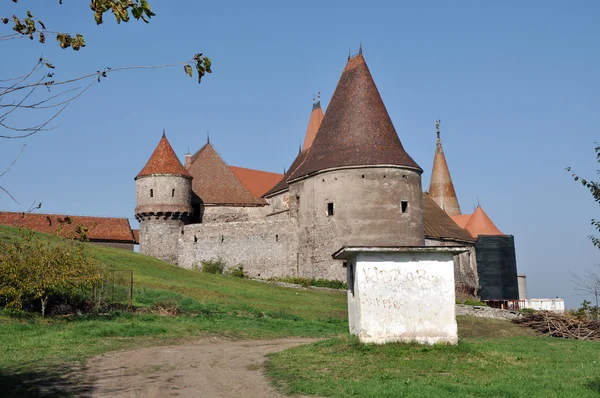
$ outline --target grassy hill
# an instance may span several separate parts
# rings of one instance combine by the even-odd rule
[[[18,391],[23,383],[50,384],[72,369],[79,367],[91,356],[118,349],[181,342],[200,336],[214,335],[233,338],[269,338],[295,336],[323,337],[329,340],[272,354],[268,362],[268,372],[280,389],[292,393],[339,397],[453,396],[526,397],[576,397],[597,396],[600,391],[600,345],[596,342],[564,340],[541,337],[529,330],[505,321],[458,317],[460,343],[456,347],[401,344],[367,347],[348,335],[346,296],[343,292],[285,288],[261,282],[183,269],[146,256],[117,249],[103,248],[87,244],[86,249],[111,268],[134,271],[134,306],[150,309],[133,313],[115,312],[108,315],[90,315],[42,318],[37,315],[0,311],[0,391]],[[157,303],[173,303],[183,311],[179,316],[161,316],[150,310]],[[0,240],[19,238],[17,229],[0,226]],[[39,239],[53,239],[51,235],[38,234]]]

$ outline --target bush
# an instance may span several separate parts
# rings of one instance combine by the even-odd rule
[[[223,274],[225,267],[225,263],[222,259],[218,258],[219,259],[213,259],[201,262],[202,266],[201,271],[206,273],[215,274]]]
[[[228,275],[235,277],[241,278],[245,278],[247,276],[246,275],[243,270],[243,266],[241,264],[231,268],[228,271]]]
[[[488,304],[477,299],[468,299],[462,301],[458,300],[457,299],[456,304],[460,304],[472,306],[488,306]]]
[[[302,285],[300,286],[307,287],[313,286],[316,287],[321,287],[334,289],[341,290],[347,290],[347,285],[345,282],[337,280],[319,279],[312,278],[290,277],[280,277],[278,278],[270,278],[269,281],[281,282]]]
[[[19,238],[6,242],[0,242],[0,305],[19,310],[25,307],[31,307],[33,303],[39,303],[41,307],[41,315],[45,315],[49,299],[55,296],[65,303],[81,301],[82,289],[89,289],[102,280],[103,276],[103,271],[97,261],[86,253],[82,244],[69,239],[56,237],[50,240],[35,237],[32,231],[23,231]]]

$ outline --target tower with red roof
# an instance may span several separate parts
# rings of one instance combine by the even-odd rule
[[[191,185],[192,177],[181,164],[163,131],[163,134],[156,148],[143,168],[135,178],[136,186],[136,205],[135,212],[136,218],[140,223],[140,236],[139,249],[140,253],[159,258],[172,263],[177,263],[178,249],[178,237],[183,231],[183,227],[188,221],[192,215],[191,196]]]

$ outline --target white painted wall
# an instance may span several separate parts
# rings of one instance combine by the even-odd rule
[[[520,301],[520,308],[530,308],[536,310],[541,310],[561,312],[565,312],[565,307],[564,300],[559,298],[554,299],[529,299]]]
[[[349,325],[351,333],[359,336],[360,341],[378,344],[397,341],[432,344],[441,342],[455,344],[458,340],[455,313],[455,295],[453,253],[428,253],[424,252],[410,253],[363,253],[356,254],[347,261]]]

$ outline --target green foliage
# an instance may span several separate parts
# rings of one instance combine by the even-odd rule
[[[201,262],[201,271],[205,273],[214,274],[223,274],[226,265],[224,261],[222,259],[218,258],[217,259],[213,259]]]
[[[102,280],[103,273],[99,263],[84,250],[84,246],[71,240],[57,237],[52,240],[37,239],[31,231],[23,231],[18,239],[0,242],[0,302],[4,303],[7,308],[22,309],[24,302],[40,300],[42,314],[44,316],[49,297],[53,295],[76,298],[81,297],[81,288],[90,288]]]
[[[336,280],[322,279],[295,277],[277,277],[275,278],[269,278],[268,281],[296,284],[306,287],[314,286],[315,287],[321,287],[340,290],[347,290],[347,286],[346,282]]]
[[[241,278],[245,278],[246,276],[243,269],[243,265],[240,264],[235,267],[231,267],[228,271],[227,274],[234,277]]]
[[[456,300],[456,304],[459,304],[473,306],[488,306],[488,304],[477,299],[468,299],[464,300]]]
[[[571,312],[572,315],[580,319],[585,320],[595,320],[599,319],[600,313],[598,306],[593,306],[591,301],[583,300],[583,301],[579,308]]]
[[[590,180],[583,178],[576,174],[577,173],[572,172],[572,178],[576,181],[579,181],[584,187],[590,191],[595,202],[600,204],[600,183],[596,181]],[[600,238],[593,236],[588,236],[592,242],[594,246],[600,248]],[[600,231],[600,220],[591,219],[591,224],[596,230]],[[600,163],[600,145],[597,144],[595,148],[596,158],[597,162]],[[571,167],[567,167],[566,170],[571,172]],[[596,175],[600,175],[600,170],[598,170]]]
[[[536,310],[531,308],[523,308],[519,310],[520,313],[525,314],[531,314],[536,312]]]

